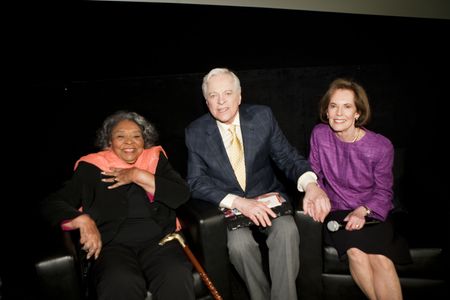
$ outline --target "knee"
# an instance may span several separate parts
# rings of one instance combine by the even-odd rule
[[[185,264],[170,263],[166,265],[158,271],[158,275],[150,281],[149,286],[150,291],[154,294],[156,299],[194,299],[194,282],[191,269]]]
[[[131,295],[140,294],[144,295],[146,290],[146,284],[145,280],[141,274],[130,272],[124,272],[124,270],[111,270],[105,274],[97,280],[97,293],[104,295]]]
[[[287,243],[295,244],[299,244],[300,238],[298,229],[294,221],[289,218],[281,217],[275,220],[274,220],[269,238],[270,240],[272,236],[275,243],[280,243],[284,241]]]
[[[283,232],[285,239],[298,243],[300,238],[299,237],[299,232],[297,226],[294,224],[290,225],[292,226],[286,226]]]
[[[228,249],[230,258],[234,259],[232,258],[246,257],[249,255],[254,255],[255,251],[259,251],[259,246],[256,241],[252,238],[248,238],[250,239],[241,239],[238,241],[232,242],[228,242]]]
[[[395,267],[392,261],[387,257],[386,256],[377,254],[378,255],[370,255],[370,260],[371,264],[375,270],[376,269],[386,271],[390,271],[395,270]]]
[[[365,262],[367,262],[368,256],[367,254],[360,250],[356,248],[351,248],[347,250],[347,253],[349,260],[353,262],[358,264],[362,264]]]
[[[160,273],[161,278],[164,282],[181,283],[183,282],[188,283],[193,282],[192,271],[192,269],[188,267],[184,264],[170,264],[165,267]]]

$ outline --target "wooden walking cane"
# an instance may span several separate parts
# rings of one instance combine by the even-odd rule
[[[203,268],[198,261],[189,248],[186,244],[183,238],[180,234],[175,232],[176,233],[171,233],[165,236],[159,243],[159,245],[163,245],[167,242],[175,239],[179,242],[182,247],[184,251],[195,268],[198,272],[202,280],[210,291],[212,295],[215,300],[221,300],[223,299],[207,275]]]

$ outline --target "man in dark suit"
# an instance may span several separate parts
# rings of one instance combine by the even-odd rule
[[[228,69],[217,68],[210,71],[203,79],[202,89],[209,112],[191,123],[186,129],[185,135],[188,152],[188,173],[187,178],[193,197],[211,202],[221,207],[237,209],[257,225],[265,229],[261,231],[267,235],[266,241],[269,251],[269,268],[272,288],[263,271],[261,253],[249,227],[245,227],[228,231],[228,249],[231,262],[245,282],[252,300],[271,299],[293,300],[297,298],[295,282],[299,269],[299,233],[292,215],[287,215],[276,218],[276,214],[265,204],[254,200],[259,196],[272,192],[278,192],[284,200],[289,200],[282,185],[276,178],[271,161],[292,180],[297,182],[298,189],[305,192],[303,207],[304,211],[316,220],[322,222],[330,209],[329,199],[316,182],[317,177],[312,171],[306,159],[291,146],[280,129],[270,109],[261,105],[241,105],[241,90],[239,78]],[[235,166],[233,161],[236,155],[233,146],[240,145],[242,166]]]

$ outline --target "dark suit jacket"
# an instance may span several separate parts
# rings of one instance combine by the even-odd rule
[[[229,193],[249,198],[270,192],[279,192],[287,199],[284,188],[275,175],[271,161],[291,180],[296,181],[305,171],[311,171],[309,164],[305,158],[299,154],[297,150],[291,146],[282,132],[269,107],[260,105],[246,105],[242,104],[239,110],[245,157],[246,171],[246,188],[244,192],[238,182],[227,155],[216,121],[209,113],[204,115],[191,123],[185,130],[186,143],[188,150],[188,172],[187,179],[193,197],[208,201],[217,204]]]
[[[133,183],[113,189],[106,189],[111,184],[102,182],[101,170],[94,165],[82,161],[71,179],[59,190],[51,195],[43,202],[41,207],[44,218],[52,224],[57,226],[62,221],[72,219],[80,215],[79,207],[83,207],[83,212],[89,214],[96,223],[101,235],[104,246],[112,240],[127,216],[128,212],[128,191],[132,184],[136,186],[138,192],[142,193],[142,197],[147,198],[145,190]],[[190,195],[188,186],[178,173],[173,169],[165,156],[161,152],[155,175],[155,189],[154,202],[146,202],[152,218],[160,227],[162,236],[175,230],[175,209],[188,200]]]

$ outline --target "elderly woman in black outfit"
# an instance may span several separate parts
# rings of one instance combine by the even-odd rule
[[[188,187],[185,182],[169,163],[162,148],[154,145],[158,136],[156,130],[146,119],[134,112],[120,111],[106,118],[101,129],[98,131],[97,142],[102,151],[81,157],[76,163],[73,177],[59,190],[48,197],[43,203],[42,209],[44,217],[53,224],[60,224],[64,229],[79,230],[81,243],[89,258],[93,258],[92,277],[98,299],[132,299],[141,300],[145,298],[146,290],[150,290],[155,299],[194,299],[192,267],[179,244],[175,242],[158,245],[159,241],[167,234],[175,231],[176,224],[175,209],[188,200],[190,195]]]

